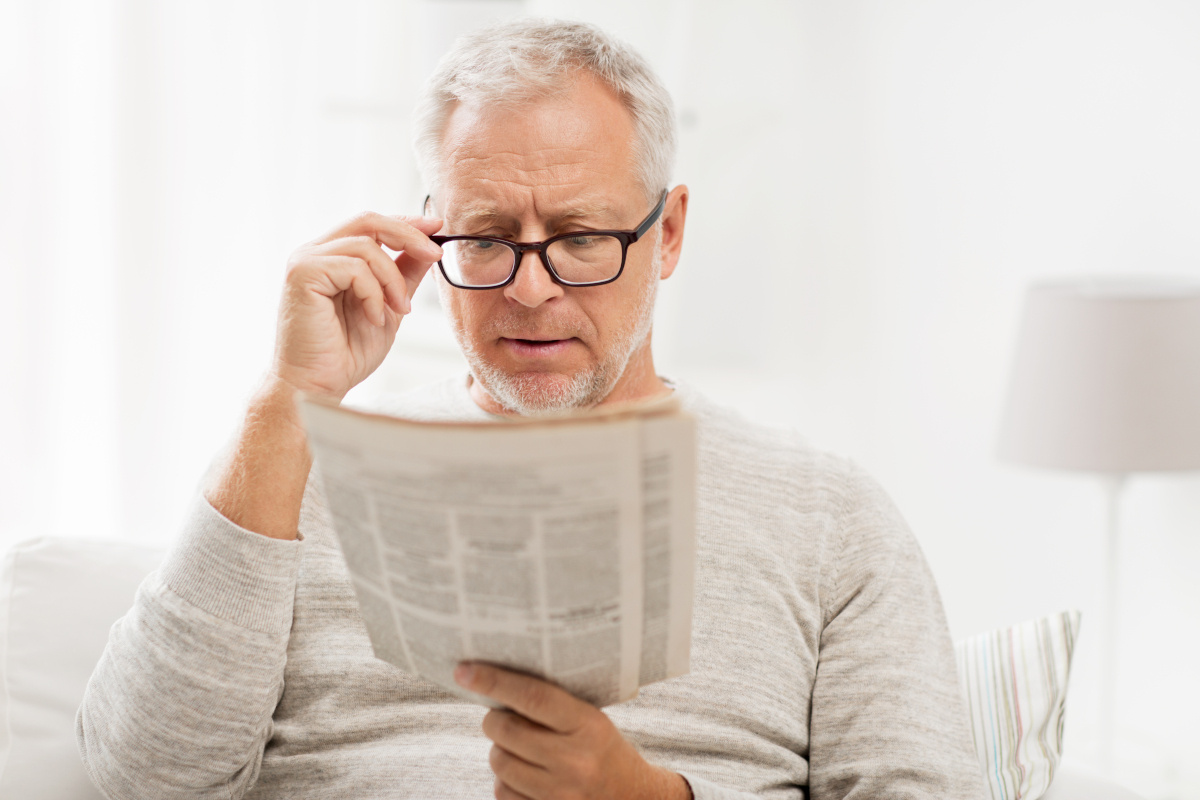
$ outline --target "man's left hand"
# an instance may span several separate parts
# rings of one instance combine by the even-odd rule
[[[488,760],[496,777],[495,796],[498,800],[527,800],[625,798],[629,800],[691,800],[692,794],[687,782],[678,774],[650,764],[622,736],[604,712],[545,681],[482,663],[463,663],[455,671],[455,680],[467,690],[489,697],[507,708],[489,711],[482,722],[483,733],[494,743]]]

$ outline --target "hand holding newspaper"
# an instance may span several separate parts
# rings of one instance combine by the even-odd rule
[[[688,672],[694,565],[695,424],[672,400],[627,410],[548,420],[463,423],[420,423],[306,401],[302,405],[309,440],[369,636],[378,657],[473,701],[493,706],[492,701],[461,689],[453,680],[454,666],[464,660],[484,661],[547,679],[599,707],[631,699],[643,685]]]

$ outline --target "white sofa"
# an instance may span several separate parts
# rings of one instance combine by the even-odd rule
[[[87,681],[105,645],[110,626],[129,609],[139,582],[161,562],[162,550],[120,543],[42,538],[20,544],[6,554],[0,574],[0,798],[18,800],[100,800],[84,771],[75,745],[74,718]],[[1044,796],[1048,800],[1139,800],[1137,795],[1065,761]]]

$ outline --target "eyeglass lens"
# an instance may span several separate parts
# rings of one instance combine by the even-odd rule
[[[608,235],[579,235],[553,241],[546,248],[546,255],[554,270],[562,280],[571,283],[588,283],[609,281],[618,274],[622,265],[622,243],[618,238]],[[452,240],[443,245],[442,265],[452,283],[467,286],[490,286],[504,283],[512,273],[516,254],[512,248],[497,242],[473,240]]]

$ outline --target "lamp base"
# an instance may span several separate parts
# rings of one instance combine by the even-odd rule
[[[1120,501],[1129,477],[1128,473],[1110,473],[1102,476],[1106,499],[1107,522],[1104,591],[1104,637],[1100,670],[1100,693],[1097,760],[1097,766],[1111,777],[1113,770],[1114,729],[1116,685],[1118,620],[1118,588]]]

